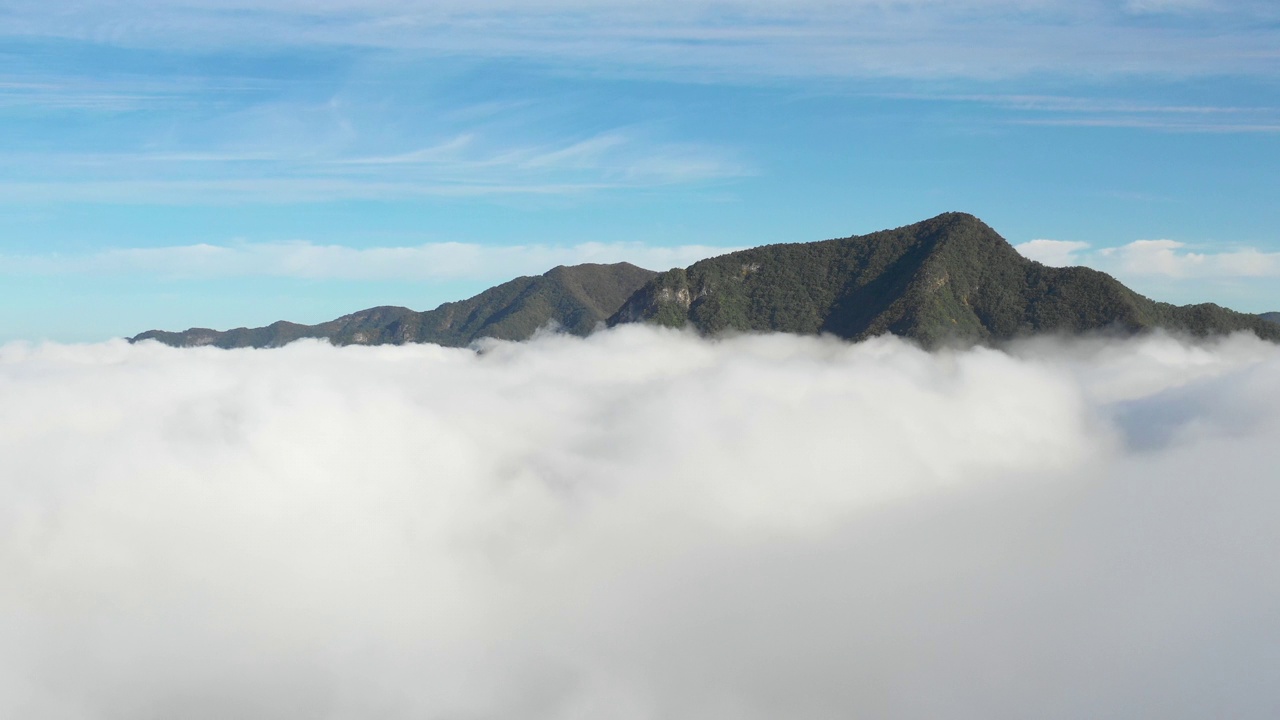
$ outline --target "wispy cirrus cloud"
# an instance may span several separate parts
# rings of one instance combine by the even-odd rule
[[[313,46],[360,47],[431,53],[594,63],[593,69],[751,75],[845,77],[1004,77],[1037,73],[1194,75],[1221,74],[1267,75],[1276,72],[1274,21],[1280,14],[1273,3],[1246,1],[1229,3],[1158,0],[1068,2],[1064,0],[871,0],[837,3],[812,0],[643,1],[565,0],[546,2],[428,2],[385,0],[302,3],[291,0],[222,3],[203,0],[163,4],[126,0],[119,2],[86,2],[72,16],[40,3],[17,3],[0,22],[0,35],[67,38],[143,47]]]
[[[80,254],[0,255],[0,274],[37,275],[144,276],[165,280],[218,279],[245,277],[265,277],[325,280],[424,281],[464,280],[499,281],[522,275],[538,275],[557,265],[627,262],[655,270],[688,265],[698,260],[739,249],[734,247],[700,245],[660,246],[635,242],[505,245],[446,242],[394,247],[359,247],[294,241],[269,243],[199,244],[144,248],[114,248]]]
[[[722,148],[676,143],[647,143],[620,129],[564,143],[513,147],[490,148],[474,133],[465,133],[432,146],[391,155],[358,156],[336,159],[321,165],[346,170],[357,168],[375,168],[381,174],[389,168],[439,170],[448,176],[463,177],[473,174],[497,172],[513,175],[536,175],[541,173],[582,172],[598,174],[602,179],[630,183],[664,184],[743,176],[752,173],[747,165],[733,158],[730,152]]]
[[[47,68],[21,70],[12,68],[0,69],[0,110],[34,108],[58,111],[83,111],[105,113],[119,113],[142,110],[192,108],[211,102],[224,103],[233,98],[254,98],[278,89],[276,84],[264,78],[236,76],[223,71],[213,74],[149,72],[125,72],[111,68],[78,66],[59,70]]]
[[[1181,13],[1210,11],[1221,12],[1225,9],[1223,3],[1216,0],[1126,0],[1123,5],[1126,11],[1137,15],[1152,14]]]
[[[1064,0],[896,0],[782,3],[771,0],[605,2],[598,0],[451,2],[376,0],[225,2],[187,0],[156,7],[140,0],[88,1],[71,14],[34,2],[15,2],[0,19],[0,35],[31,44],[73,42],[115,53],[99,65],[91,52],[76,61],[18,64],[0,80],[0,107],[59,115],[70,110],[130,116],[121,134],[105,138],[74,122],[62,132],[31,133],[43,151],[29,158],[0,138],[0,190],[9,202],[80,201],[118,203],[282,203],[361,199],[572,195],[679,186],[752,176],[758,171],[739,149],[652,129],[663,123],[616,128],[628,118],[581,122],[585,108],[565,101],[555,133],[532,128],[548,97],[502,87],[480,97],[408,99],[370,90],[371,86],[411,87],[431,60],[445,58],[526,60],[560,74],[742,81],[957,78],[997,79],[1042,74],[1096,77],[1129,74],[1180,77],[1226,73],[1270,77],[1280,73],[1280,57],[1273,52],[1277,14],[1267,3],[1069,3]],[[983,123],[1132,128],[1203,133],[1280,133],[1280,111],[1274,108],[1009,93],[894,96],[988,105],[1000,111]],[[265,71],[272,63],[235,63],[236,54],[273,53],[281,49],[319,62],[297,73]],[[504,123],[461,113],[495,104],[524,104],[522,120]],[[380,63],[389,56],[415,70],[401,77]],[[220,58],[164,70],[173,58]],[[65,152],[67,138],[102,153]],[[408,131],[402,117],[425,117],[420,126]]]
[[[751,176],[755,171],[729,148],[649,139],[631,131],[617,130],[567,140],[524,145],[505,144],[477,133],[464,133],[426,147],[388,154],[364,154],[300,144],[275,150],[260,148],[261,142],[241,147],[180,149],[151,152],[8,154],[9,171],[0,173],[0,190],[9,202],[77,201],[135,203],[248,203],[311,202],[347,199],[399,199],[517,195],[572,195],[698,184]]]
[[[1280,133],[1280,107],[1263,104],[1214,105],[1210,104],[1146,102],[1129,98],[1124,98],[1008,93],[962,94],[892,93],[882,96],[894,99],[923,102],[973,104],[996,109],[1002,113],[1001,122],[1007,124],[1076,127],[1128,128],[1198,133]]]
[[[1280,118],[1273,122],[1192,122],[1153,117],[1087,117],[1065,118],[1026,119],[1013,121],[1018,124],[1069,127],[1124,128],[1178,132],[1211,133],[1280,133]]]

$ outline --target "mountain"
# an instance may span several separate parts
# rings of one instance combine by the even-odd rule
[[[1105,273],[1083,267],[1051,268],[1025,258],[991,228],[970,214],[949,213],[905,227],[848,238],[806,243],[772,245],[731,253],[657,275],[626,301],[607,323],[650,322],[676,327],[692,326],[702,333],[769,331],[810,334],[827,333],[854,340],[889,333],[915,339],[926,345],[999,341],[1037,333],[1075,333],[1098,330],[1131,333],[1158,327],[1202,336],[1248,329],[1265,338],[1280,341],[1280,325],[1211,304],[1178,307],[1144,298]]]
[[[1280,341],[1280,314],[1248,315],[1210,304],[1179,306],[1153,301],[1132,291],[1107,274],[1084,267],[1054,268],[1026,259],[989,226],[970,214],[948,213],[920,223],[861,236],[815,242],[772,245],[731,253],[659,274],[629,264],[560,266],[540,276],[518,278],[470,298],[421,313],[402,307],[376,307],[313,326],[279,322],[263,328],[242,328],[221,332],[197,327],[180,333],[148,330],[130,341],[152,339],[175,346],[276,347],[300,338],[326,338],[339,345],[423,342],[462,347],[482,337],[522,340],[553,321],[572,334],[586,335],[600,323],[650,322],[673,327],[689,326],[703,333],[770,331],[807,334],[826,333],[854,340],[891,332],[932,347],[948,343],[996,342],[1039,333],[1115,332],[1128,334],[1159,328],[1202,336],[1248,329],[1269,340]]]
[[[150,339],[178,347],[209,345],[225,348],[256,347],[277,347],[301,338],[327,338],[336,345],[426,342],[449,346],[465,346],[482,337],[519,340],[529,338],[537,329],[554,321],[571,334],[586,335],[623,305],[627,298],[657,273],[626,263],[608,265],[590,264],[557,267],[540,276],[522,277],[489,289],[467,300],[446,303],[433,310],[420,313],[403,307],[375,307],[312,326],[281,321],[262,328],[240,328],[222,332],[198,327],[181,332],[147,331],[129,339],[133,342]]]

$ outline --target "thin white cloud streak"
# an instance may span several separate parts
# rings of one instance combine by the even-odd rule
[[[36,275],[145,276],[174,280],[250,277],[276,277],[325,280],[506,280],[516,276],[541,274],[555,265],[627,262],[655,270],[686,266],[699,260],[740,249],[736,247],[689,245],[664,247],[635,242],[591,242],[562,246],[540,244],[524,245],[485,245],[473,243],[447,242],[400,247],[354,247],[296,242],[221,245],[203,244],[147,248],[118,248],[81,255],[56,254],[15,256],[0,255],[0,274],[28,276]]]
[[[580,197],[605,191],[625,189],[645,189],[618,182],[593,181],[489,182],[469,182],[450,180],[431,182],[399,182],[376,178],[367,179],[245,176],[236,178],[201,180],[176,179],[130,180],[126,179],[33,181],[0,182],[0,192],[8,203],[108,202],[126,205],[164,205],[175,204],[238,205],[323,202],[343,200],[407,200],[429,198],[454,198],[544,196]]]
[[[609,66],[616,71],[764,76],[875,77],[999,77],[1045,73],[1094,76],[1136,74],[1170,76],[1229,74],[1268,76],[1276,71],[1274,23],[1278,15],[1273,3],[1071,2],[1063,0],[852,2],[711,1],[679,2],[538,2],[449,3],[385,2],[300,3],[289,0],[231,5],[211,2],[168,3],[163,7],[136,2],[84,3],[73,17],[41,3],[15,4],[0,29],[9,35],[74,38],[114,44],[157,47],[357,46],[478,56],[519,57]]]
[[[1280,277],[1280,253],[1263,251],[1253,248],[1213,252],[1195,252],[1188,244],[1168,239],[1140,240],[1118,247],[1094,249],[1088,242],[1037,239],[1014,246],[1026,257],[1053,266],[1085,265],[1123,276],[1142,277],[1161,277],[1177,279],[1234,278],[1263,278]]]
[[[9,154],[9,180],[0,180],[5,202],[111,202],[127,204],[206,203],[270,203],[315,202],[346,199],[395,200],[438,197],[475,197],[552,195],[581,196],[610,191],[656,189],[730,181],[756,173],[730,149],[702,144],[646,140],[633,131],[616,130],[586,137],[540,144],[504,145],[474,133],[463,133],[434,145],[390,154],[358,154],[330,138],[340,149],[327,156],[316,157],[315,145],[289,140],[284,149],[269,153],[258,148],[267,138],[255,138],[245,146],[219,150],[86,154]]]
[[[1265,134],[1280,133],[1280,123],[1228,123],[1224,122],[1212,123],[1177,121],[1143,118],[1068,118],[1015,120],[1013,124],[1065,127],[1085,127],[1124,128],[1181,132],[1222,134],[1243,133],[1252,133]]]
[[[0,107],[34,107],[59,110],[84,110],[110,113],[162,107],[195,107],[210,98],[251,97],[272,89],[269,83],[249,78],[220,76],[216,78],[196,76],[142,76],[132,73],[94,75],[86,70],[85,75],[15,74],[10,70],[5,74],[0,74]]]
[[[1138,14],[1181,13],[1209,11],[1223,11],[1223,4],[1214,0],[1126,0],[1125,7],[1130,13]]]
[[[621,129],[559,144],[485,149],[475,133],[464,133],[432,146],[392,155],[345,157],[331,161],[329,171],[349,172],[359,168],[369,168],[384,176],[390,166],[408,170],[420,168],[464,181],[488,173],[502,173],[505,177],[540,176],[549,173],[589,172],[596,176],[596,182],[635,186],[685,183],[745,176],[752,173],[743,163],[733,160],[727,150],[703,145],[654,142],[644,142]]]
[[[914,93],[889,93],[881,96],[896,99],[979,103],[1008,109],[1053,112],[1122,114],[1191,115],[1227,115],[1266,111],[1274,111],[1274,108],[1263,108],[1240,106],[1188,105],[1151,104],[1132,101],[1089,97],[1050,95],[1006,94],[936,94]]]
[[[1238,105],[1234,106],[1145,103],[1131,100],[1070,96],[1015,94],[958,94],[888,93],[880,96],[888,98],[929,102],[968,103],[987,105],[1011,114],[1001,122],[1016,125],[1028,125],[1148,129],[1190,133],[1280,133],[1280,114],[1275,107]]]
[[[525,344],[491,344],[483,354],[427,346],[336,349],[310,341],[271,351],[176,350],[153,344],[0,347],[0,715],[58,720],[138,717],[337,718],[822,718],[855,715],[887,718],[1272,717],[1280,697],[1274,683],[1280,574],[1276,572],[1274,449],[1280,434],[1280,350],[1244,336],[1201,346],[1161,337],[1124,342],[1032,343],[1011,350],[928,354],[892,339],[858,344],[771,335],[714,342],[634,326],[581,340],[550,336]]]

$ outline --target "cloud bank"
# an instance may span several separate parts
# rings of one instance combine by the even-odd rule
[[[1280,349],[1244,335],[1200,345],[1162,336],[1129,341],[1034,342],[1008,349],[929,354],[891,338],[853,345],[825,339],[762,335],[715,341],[631,326],[581,340],[547,335],[525,344],[490,343],[481,353],[430,346],[338,349],[309,341],[270,351],[177,350],[153,344],[0,346],[0,716],[77,720],[117,718],[386,718],[1275,717],[1279,587],[1274,449],[1280,437]]]

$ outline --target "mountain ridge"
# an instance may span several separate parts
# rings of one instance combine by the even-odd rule
[[[307,325],[281,321],[259,328],[240,328],[222,331],[196,327],[180,332],[150,330],[130,338],[130,342],[153,340],[177,347],[212,346],[229,349],[247,347],[278,347],[301,338],[324,338],[337,345],[429,342],[446,346],[463,347],[484,336],[521,341],[551,322],[567,332],[585,336],[617,309],[633,291],[656,273],[625,262],[608,265],[584,264],[568,267],[560,265],[539,276],[523,276],[493,287],[467,299],[444,303],[432,310],[420,312],[397,306],[381,306],[358,311],[321,324]]]
[[[262,328],[239,328],[222,332],[196,327],[180,333],[151,330],[133,337],[131,343],[149,339],[176,346],[276,347],[304,337],[326,338],[336,345],[424,342],[463,347],[483,337],[523,341],[544,325],[554,324],[569,333],[586,336],[602,321],[609,326],[637,322],[692,328],[705,335],[733,332],[827,333],[853,341],[887,333],[914,339],[928,348],[950,343],[994,343],[1041,333],[1116,332],[1127,335],[1159,328],[1200,336],[1246,330],[1280,343],[1280,314],[1248,315],[1210,304],[1176,306],[1147,299],[1103,272],[1084,267],[1053,268],[1025,258],[1000,235],[972,214],[952,212],[899,228],[817,242],[773,244],[729,253],[658,273],[628,264],[559,266],[539,276],[520,277],[469,298],[422,312],[394,306],[374,307],[311,326],[281,321]]]

